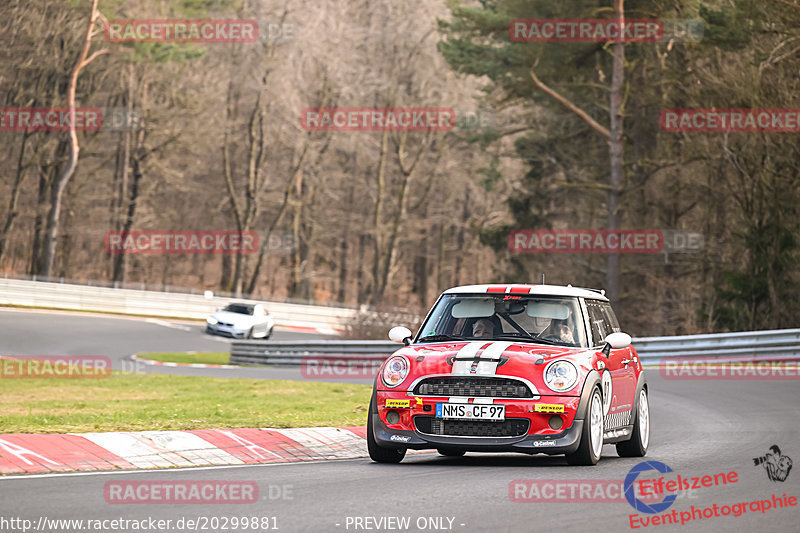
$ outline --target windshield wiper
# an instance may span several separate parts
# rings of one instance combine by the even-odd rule
[[[519,340],[520,338],[525,339],[530,339],[535,342],[550,345],[556,346],[560,346],[561,344],[556,342],[544,339],[529,333],[524,336],[520,334],[520,335],[507,334],[495,336],[497,338]]]
[[[425,342],[429,341],[433,342],[453,340],[464,341],[469,339],[459,336],[443,334],[438,334],[434,335],[430,335],[422,337],[417,342]]]

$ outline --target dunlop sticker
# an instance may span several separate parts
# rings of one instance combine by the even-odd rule
[[[548,413],[564,413],[565,409],[563,404],[536,404],[534,410],[535,412]]]

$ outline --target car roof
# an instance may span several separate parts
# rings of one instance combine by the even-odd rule
[[[548,285],[526,284],[485,284],[483,285],[470,285],[454,287],[445,291],[444,294],[486,293],[500,293],[527,294],[549,296],[557,296],[580,297],[605,301],[609,299],[604,295],[604,291],[568,286]]]

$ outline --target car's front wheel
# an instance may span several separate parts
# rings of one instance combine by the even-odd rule
[[[595,389],[591,395],[584,426],[581,434],[579,446],[576,452],[566,455],[566,459],[570,465],[584,465],[589,466],[597,464],[600,458],[602,453],[604,430],[604,411],[602,397],[599,389]]]
[[[379,463],[400,463],[406,454],[406,449],[390,448],[379,446],[374,437],[373,430],[373,418],[374,400],[372,400],[369,408],[366,432],[367,434],[367,446],[369,455],[372,460]]]
[[[620,457],[642,457],[646,455],[649,444],[650,431],[649,416],[649,406],[647,390],[643,387],[640,393],[638,406],[631,439],[616,444],[616,448],[617,452]]]

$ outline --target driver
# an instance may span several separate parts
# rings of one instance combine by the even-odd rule
[[[472,327],[472,333],[474,337],[481,338],[490,338],[494,337],[495,333],[495,328],[494,324],[490,318],[481,318],[474,323]]]

